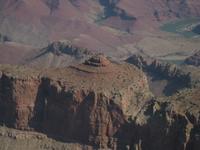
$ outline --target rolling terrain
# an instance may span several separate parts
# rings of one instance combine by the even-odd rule
[[[168,55],[183,59],[181,55],[186,55],[184,58],[191,54],[195,50],[199,47],[199,39],[189,41],[184,37],[160,31],[160,26],[170,21],[199,17],[200,13],[199,11],[200,4],[198,0],[188,1],[161,0],[157,1],[141,0],[118,0],[114,1],[106,0],[16,0],[0,0],[0,34],[5,36],[12,41],[31,46],[34,48],[41,49],[54,41],[67,40],[78,46],[87,48],[93,51],[97,51],[113,57],[120,58],[127,57],[136,52],[142,51],[146,54],[164,59]],[[156,48],[153,43],[157,43]]]

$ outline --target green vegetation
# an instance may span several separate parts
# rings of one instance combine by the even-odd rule
[[[200,24],[200,18],[190,18],[188,19],[180,20],[167,23],[160,27],[161,29],[162,30],[168,32],[175,33],[183,36],[187,38],[191,38],[195,37],[200,36],[199,34],[192,32],[193,28]]]

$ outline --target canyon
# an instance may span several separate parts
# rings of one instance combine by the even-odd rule
[[[13,0],[3,1],[0,1],[0,33],[9,38],[10,41],[31,46],[33,48],[41,49],[45,47],[50,43],[65,39],[70,41],[80,47],[83,46],[94,51],[97,50],[107,55],[119,58],[123,58],[139,50],[138,45],[143,44],[143,40],[154,40],[146,38],[156,38],[157,43],[161,44],[160,49],[163,47],[162,42],[159,42],[160,38],[164,40],[163,42],[168,42],[168,34],[158,32],[160,26],[167,22],[179,20],[187,18],[192,18],[199,17],[199,9],[200,5],[198,0],[188,1],[160,0],[155,2],[147,0],[121,0],[117,1],[103,0],[47,0],[19,0],[17,1]],[[178,41],[176,42],[180,43],[175,45],[180,52],[183,48],[179,45],[182,45],[182,42]],[[169,46],[168,51],[174,50]],[[187,43],[193,45],[195,43]]]
[[[194,0],[59,0],[0,0],[0,150],[137,150],[199,150],[200,144],[200,51],[200,36],[199,31],[200,25],[200,0]]]
[[[147,78],[143,71],[133,65],[122,62],[111,61],[102,54],[98,54],[91,57],[81,64],[62,68],[49,68],[44,70],[36,69],[32,69],[27,66],[20,66],[0,65],[1,72],[0,89],[0,112],[1,124],[10,128],[18,129],[15,131],[6,129],[2,129],[1,137],[7,138],[16,142],[24,139],[24,142],[28,140],[33,141],[38,140],[41,145],[45,144],[48,149],[59,149],[59,141],[64,142],[64,147],[70,147],[73,149],[82,149],[81,144],[86,149],[111,149],[152,150],[156,149],[189,150],[197,150],[199,146],[200,126],[199,121],[200,117],[199,108],[200,104],[198,88],[186,88],[168,97],[154,97],[150,89]],[[47,144],[50,139],[56,140],[55,144],[51,145]],[[26,144],[26,148],[31,146]],[[37,149],[43,149],[42,146]],[[5,142],[2,146],[6,146]]]

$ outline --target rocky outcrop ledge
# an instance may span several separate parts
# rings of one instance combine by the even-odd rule
[[[1,73],[0,84],[0,124],[20,130],[24,130],[32,133],[37,131],[59,141],[80,143],[84,145],[91,145],[93,149],[104,148],[104,149],[135,150],[198,150],[200,141],[200,100],[199,89],[188,89],[180,92],[173,96],[158,99],[153,97],[149,90],[146,77],[142,71],[131,65],[125,63],[121,64],[111,62],[103,55],[93,57],[82,64],[65,68],[55,69],[48,69],[43,71],[30,69],[25,67],[4,66],[0,66]]]
[[[198,66],[196,67],[200,66],[200,51],[197,52],[193,55],[189,57],[185,60],[185,63],[189,65]]]
[[[65,68],[55,69],[49,69],[44,71],[34,70],[25,67],[1,66],[0,95],[0,123],[16,129],[41,132],[47,134],[47,136],[63,141],[76,141],[87,144],[93,145],[95,147],[108,148],[116,149],[118,141],[117,133],[121,130],[122,125],[127,122],[128,117],[132,116],[137,114],[141,108],[151,96],[148,87],[146,76],[134,66],[126,64],[118,64],[110,62],[105,56],[100,55],[93,57],[84,63],[82,64]]]

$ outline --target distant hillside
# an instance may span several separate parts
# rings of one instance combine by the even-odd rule
[[[71,44],[69,42],[65,41],[57,41],[59,42],[54,42],[50,44],[46,47],[42,49],[36,53],[29,55],[25,61],[24,60],[24,64],[25,64],[39,68],[42,67],[42,68],[57,67],[61,67],[68,66],[74,64],[80,63],[82,62],[89,57],[92,56],[92,52],[91,52],[85,48],[81,48]]]
[[[102,47],[102,49],[108,49],[115,52],[113,45],[118,46],[130,43],[130,39],[134,42],[137,38],[130,33],[143,29],[148,30],[153,27],[153,28],[165,21],[181,18],[200,16],[200,1],[196,0],[191,1],[187,0],[176,1],[172,0],[160,0],[156,1],[142,0],[117,0],[113,1],[107,0],[16,0],[0,0],[0,33],[6,35],[15,41],[18,42],[29,44],[35,47],[43,47],[51,41],[66,39],[70,40],[80,45],[84,45],[91,49],[97,49],[97,47]],[[129,33],[128,35],[123,33],[117,33],[117,30]],[[110,29],[112,27],[114,31]],[[121,40],[122,37],[125,40]]]

